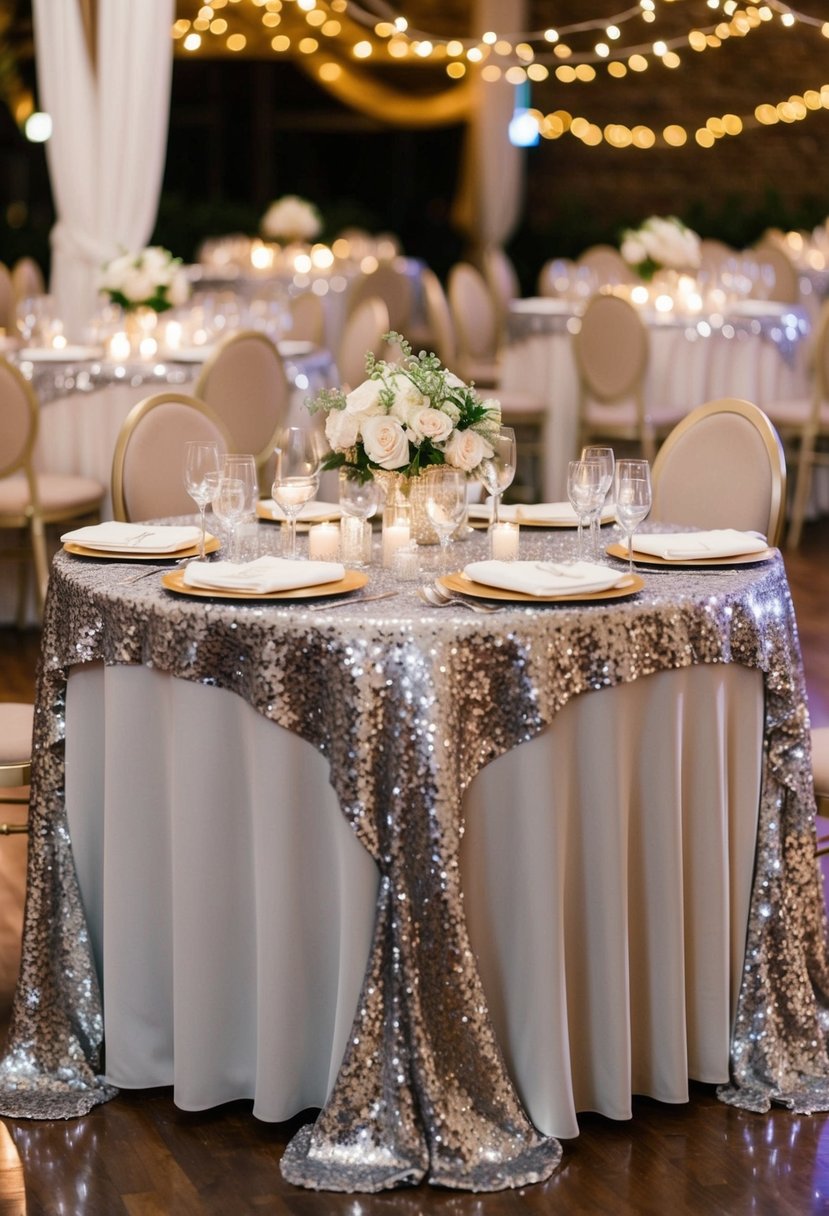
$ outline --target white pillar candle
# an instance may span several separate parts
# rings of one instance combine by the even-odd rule
[[[314,560],[329,561],[337,561],[339,556],[340,536],[339,526],[330,523],[321,523],[310,528],[309,535],[309,557]]]
[[[371,543],[372,539],[371,526],[367,520],[343,514],[340,523],[341,559],[348,566],[361,566],[370,564],[371,558]]]
[[[383,563],[384,567],[391,567],[395,552],[410,541],[410,524],[407,520],[383,526],[382,543]]]
[[[491,527],[489,534],[491,557],[496,560],[514,560],[518,558],[519,550],[519,525],[509,522],[503,522]]]

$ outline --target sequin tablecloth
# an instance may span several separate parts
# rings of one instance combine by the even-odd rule
[[[84,663],[143,664],[173,677],[234,691],[266,718],[309,741],[327,758],[341,811],[380,869],[373,947],[346,1052],[326,1106],[288,1145],[281,1166],[290,1182],[321,1189],[368,1191],[418,1181],[485,1192],[547,1178],[560,1160],[559,1144],[532,1126],[513,1085],[491,1022],[464,915],[459,870],[462,793],[486,763],[536,736],[575,697],[664,671],[728,662],[762,671],[765,693],[762,792],[743,974],[731,1044],[731,1083],[720,1090],[723,1101],[760,1112],[775,1100],[802,1112],[829,1108],[827,929],[814,845],[807,707],[793,610],[781,560],[709,573],[672,571],[648,576],[644,592],[629,599],[582,606],[508,606],[491,617],[423,606],[406,583],[390,601],[315,611],[301,602],[261,605],[195,600],[168,594],[152,577],[126,584],[130,566],[58,555],[46,607],[37,700],[28,896],[21,972],[7,1051],[0,1065],[0,1112],[9,1117],[76,1117],[115,1093],[99,1074],[104,1029],[97,982],[74,864],[64,800],[65,700],[69,667]],[[525,540],[525,555],[555,555],[571,541],[540,535]],[[482,540],[464,546],[463,561],[479,556]],[[372,585],[390,586],[392,575],[372,570]]]

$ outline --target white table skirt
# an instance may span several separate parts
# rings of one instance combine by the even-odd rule
[[[759,799],[763,698],[761,673],[729,663],[671,671],[575,698],[541,735],[490,764],[467,792],[463,868],[467,916],[493,1021],[525,1107],[541,1131],[566,1139],[577,1134],[576,1111],[593,1109],[613,1118],[630,1117],[632,1092],[671,1102],[687,1101],[687,1077],[714,1082],[728,1079],[729,1039],[742,963]],[[324,1101],[337,1074],[369,953],[378,879],[374,863],[353,835],[327,782],[327,762],[305,742],[269,721],[231,693],[171,678],[146,667],[73,668],[68,687],[66,795],[75,859],[103,987],[107,1076],[123,1088],[173,1085],[177,1106],[197,1110],[247,1096],[259,1118],[278,1121]]]
[[[787,362],[773,343],[748,333],[739,333],[729,339],[718,333],[690,338],[685,328],[654,325],[649,328],[651,353],[645,388],[646,409],[689,411],[702,403],[725,395],[746,399],[762,407],[765,403],[807,395],[803,350],[799,349],[793,362]],[[503,354],[501,382],[505,390],[523,390],[543,399],[548,405],[544,458],[544,499],[556,502],[566,497],[567,462],[578,454],[578,378],[570,333],[555,332],[535,335],[510,343]]]

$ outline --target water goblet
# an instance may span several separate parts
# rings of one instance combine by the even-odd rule
[[[228,536],[229,560],[234,561],[238,560],[236,526],[244,515],[245,511],[247,489],[244,482],[240,479],[220,475],[216,483],[215,493],[212,502],[214,513]]]
[[[281,433],[275,452],[275,469],[272,493],[274,501],[281,507],[288,521],[288,536],[286,557],[296,557],[296,520],[303,506],[314,498],[319,487],[320,463],[318,444],[315,436],[299,427],[288,427]]]
[[[637,459],[625,459],[617,462],[615,480],[616,517],[624,532],[627,544],[629,565],[629,572],[633,573],[633,536],[637,527],[646,517],[651,509],[652,499],[650,468],[647,460]]]
[[[497,437],[490,441],[493,448],[493,455],[484,459],[478,467],[478,477],[493,500],[492,526],[496,527],[500,522],[500,502],[502,494],[512,483],[516,469],[516,443],[515,432],[512,427],[502,426]]]
[[[199,548],[199,559],[203,561],[205,554],[205,514],[206,508],[212,497],[208,474],[219,472],[219,456],[218,445],[214,442],[188,441],[185,445],[185,464],[184,475],[185,487],[189,496],[194,500],[199,511],[201,532]]]
[[[582,448],[581,460],[597,461],[602,465],[605,487],[601,502],[591,516],[589,523],[593,556],[596,561],[600,559],[600,518],[607,494],[613,485],[615,469],[615,458],[613,448],[608,446],[589,445]]]
[[[599,512],[607,491],[604,487],[604,470],[601,462],[586,460],[571,460],[568,465],[567,491],[569,500],[577,517],[578,525],[577,551],[579,560],[584,559],[584,528],[589,526],[593,515]]]
[[[439,538],[441,568],[448,570],[448,553],[453,535],[463,520],[466,507],[466,477],[460,470],[443,468],[427,475],[426,513]]]

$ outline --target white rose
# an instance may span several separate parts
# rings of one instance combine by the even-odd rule
[[[621,245],[621,254],[624,259],[629,265],[635,266],[645,261],[648,256],[648,252],[643,241],[638,234],[633,233],[629,233],[624,236]]]
[[[102,275],[101,284],[106,290],[119,290],[125,275],[133,268],[134,258],[133,254],[123,254],[110,261],[105,267]]]
[[[151,276],[145,271],[137,267],[132,267],[123,277],[120,289],[125,297],[132,302],[139,303],[152,297],[155,292],[155,284]]]
[[[394,373],[387,379],[387,386],[394,394],[394,401],[390,410],[391,415],[398,419],[401,423],[406,424],[414,413],[421,411],[429,406],[429,400],[417,387],[409,377],[403,373]]]
[[[325,426],[325,434],[332,449],[336,451],[344,451],[354,446],[359,438],[360,420],[358,416],[343,409],[332,409],[327,416]]]
[[[380,398],[383,386],[381,381],[368,379],[347,394],[346,399],[346,408],[349,413],[367,415],[378,414],[382,409]]]
[[[445,384],[449,387],[458,388],[462,388],[467,387],[464,381],[462,380],[455,374],[450,371],[446,371],[444,377]]]
[[[470,428],[454,431],[444,449],[444,454],[448,463],[466,472],[470,472],[478,466],[482,460],[493,456],[494,452],[490,443],[477,432]]]
[[[411,413],[408,422],[408,426],[417,443],[423,439],[428,439],[435,443],[439,443],[448,438],[452,431],[453,425],[451,418],[443,411],[427,407]]]
[[[364,419],[362,423],[362,434],[365,450],[369,459],[383,468],[391,470],[402,468],[409,463],[409,445],[404,428],[397,419],[384,415],[374,415]]]

